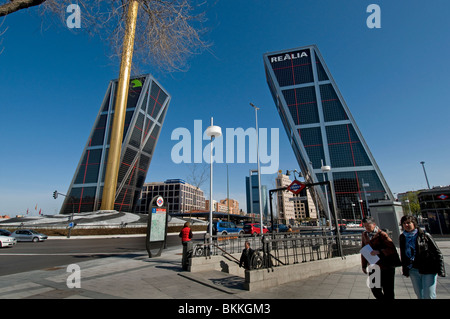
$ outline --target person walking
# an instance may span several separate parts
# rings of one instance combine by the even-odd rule
[[[189,222],[186,222],[183,227],[179,234],[179,237],[181,237],[182,244],[183,248],[182,259],[182,269],[184,270],[188,270],[189,256],[188,256],[192,251],[192,244],[191,240],[193,236],[192,230],[191,230]]]
[[[445,277],[446,274],[445,269],[443,255],[431,235],[425,232],[418,227],[418,223],[416,217],[412,216],[403,216],[400,222],[403,232],[399,237],[400,245],[400,252],[402,264],[402,272],[405,277],[410,277],[413,287],[418,299],[436,299],[436,282],[437,276]]]
[[[240,259],[239,267],[243,267],[241,266],[244,265],[244,268],[248,270],[252,269],[251,268],[251,259],[254,252],[254,250],[250,248],[250,244],[247,240],[245,243],[245,247],[242,252]]]
[[[400,265],[400,260],[395,246],[392,240],[385,231],[383,231],[377,226],[373,217],[367,217],[362,220],[365,230],[362,234],[362,248],[369,244],[372,250],[370,254],[373,256],[378,256],[379,259],[376,263],[377,267],[373,270],[381,272],[374,278],[379,278],[379,282],[375,282],[374,286],[371,289],[372,293],[376,299],[394,299],[395,297],[394,289],[395,275],[395,267]],[[361,253],[361,259],[362,271],[366,274],[368,274],[367,269],[369,263]]]

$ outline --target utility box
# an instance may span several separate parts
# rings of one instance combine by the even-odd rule
[[[385,200],[377,203],[371,203],[369,206],[371,215],[375,220],[378,226],[382,229],[392,231],[392,239],[396,246],[399,247],[399,237],[401,233],[401,229],[399,224],[402,216],[404,215],[402,206],[400,202]]]

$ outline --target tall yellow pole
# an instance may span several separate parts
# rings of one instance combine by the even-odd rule
[[[125,119],[131,68],[133,52],[137,16],[139,4],[137,0],[129,0],[128,9],[125,34],[122,52],[120,71],[117,93],[115,104],[115,109],[111,134],[109,153],[107,163],[102,197],[101,210],[114,210],[114,204],[116,193],[118,175],[120,164],[120,158]]]

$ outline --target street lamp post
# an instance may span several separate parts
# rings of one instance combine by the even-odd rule
[[[222,134],[221,128],[218,126],[214,126],[213,123],[213,118],[211,118],[211,126],[208,127],[206,131],[207,137],[208,135],[211,139],[210,148],[210,205],[209,222],[209,226],[210,244],[212,241],[212,226],[213,218],[212,209],[213,201],[212,203],[213,193],[213,158],[212,154],[213,150],[213,138],[220,137]]]
[[[366,204],[367,216],[370,216],[370,214],[368,202],[366,190],[366,186],[367,187],[371,186],[367,183],[364,183],[364,179],[362,179],[362,183],[365,199]]]
[[[328,218],[330,222],[330,230],[331,228],[331,215],[329,205],[328,194],[326,185],[324,185],[325,192],[326,198],[326,209],[328,216]],[[321,160],[321,169],[323,173],[323,177],[325,183],[326,180],[325,175],[325,172],[327,172],[331,170],[331,168],[332,167],[323,165],[323,160]]]
[[[355,204],[352,202],[351,204],[353,216],[354,222],[356,225],[356,219],[354,209]]]
[[[359,208],[359,212],[361,215],[361,223],[363,219],[364,219],[362,211],[362,201],[361,197],[358,196],[359,200],[358,198]]]
[[[362,205],[363,201],[358,195],[359,199],[358,200],[360,212],[361,220],[362,221],[364,217],[363,218],[363,214]]]
[[[259,141],[258,122],[257,111],[260,109],[257,107],[252,103],[249,104],[255,109],[255,114],[256,132],[256,136],[257,156],[257,162],[258,182],[259,203],[260,213],[260,231],[261,237],[264,233],[263,232],[263,207],[262,202],[261,181],[260,167],[259,150]]]
[[[427,184],[428,188],[429,190],[430,188],[430,187],[426,172],[424,164],[426,163],[423,161],[421,161],[420,164],[422,164],[423,169]]]
[[[408,205],[408,214],[411,214],[410,202],[409,199],[406,199],[405,201]]]
[[[322,225],[320,214],[320,209],[318,203],[318,193],[316,187],[321,187],[319,186],[314,186],[314,195],[316,211],[317,218],[319,222],[319,225]],[[310,161],[309,163],[311,167],[312,169],[313,167],[313,163]]]

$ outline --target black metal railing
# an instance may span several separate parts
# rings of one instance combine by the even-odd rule
[[[209,235],[205,236],[204,242],[194,245],[192,255],[193,258],[200,257],[207,257],[215,255],[220,255],[225,256],[238,263],[240,261],[233,254],[241,253],[245,246],[245,242],[249,242],[251,247],[255,252],[251,261],[251,269],[270,268],[280,266],[338,257],[344,258],[347,255],[358,253],[361,247],[361,233],[349,234],[340,234],[338,239],[333,232],[327,231],[317,231],[319,232],[297,233],[282,233],[268,234],[256,237],[248,235],[223,235],[213,236],[211,241]]]

